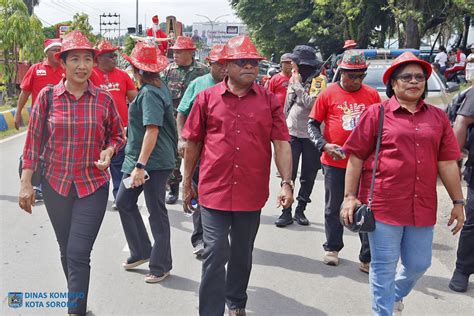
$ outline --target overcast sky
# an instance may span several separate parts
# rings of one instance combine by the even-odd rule
[[[120,14],[121,29],[135,26],[136,14],[136,0],[118,0],[114,1],[92,0],[40,0],[40,4],[34,9],[36,14],[41,20],[44,26],[52,25],[63,21],[72,20],[73,15],[78,12],[83,12],[89,15],[89,21],[97,34],[99,31],[99,15],[104,13],[107,14]],[[166,16],[173,15],[180,21],[186,25],[192,25],[193,22],[204,22],[208,20],[195,14],[204,15],[213,20],[222,15],[227,15],[218,19],[219,22],[236,22],[240,21],[236,16],[231,8],[228,0],[139,0],[139,23],[147,27],[151,26],[151,17],[156,14],[159,16],[160,22],[166,21]]]

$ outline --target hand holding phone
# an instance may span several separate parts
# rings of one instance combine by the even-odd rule
[[[126,189],[130,189],[132,184],[132,177],[130,176],[122,180],[124,185]],[[144,170],[145,175],[144,179],[145,179],[146,182],[150,177],[146,170]]]

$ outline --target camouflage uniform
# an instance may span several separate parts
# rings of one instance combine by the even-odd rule
[[[210,72],[205,64],[195,61],[188,67],[177,66],[175,62],[172,63],[163,71],[162,76],[163,81],[166,83],[171,92],[175,113],[175,117],[177,114],[177,108],[190,82],[198,77],[202,76]],[[176,161],[176,166],[168,180],[168,184],[170,187],[174,185],[179,185],[182,179],[182,176],[180,171],[181,159],[178,155]]]
[[[176,65],[176,63],[172,63],[164,70],[162,74],[162,78],[169,88],[171,92],[176,116],[176,110],[180,102],[182,97],[190,82],[198,77],[202,76],[210,72],[209,71],[208,67],[202,63],[195,61],[188,67],[184,67]]]

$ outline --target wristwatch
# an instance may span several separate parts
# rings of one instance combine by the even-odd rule
[[[138,161],[135,165],[136,168],[139,169],[144,169],[145,168],[145,164],[143,164],[139,162]]]
[[[452,200],[454,206],[455,205],[459,205],[457,204],[465,206],[466,204],[466,203],[465,199],[455,199],[457,200]]]
[[[285,184],[289,185],[292,191],[294,190],[294,184],[292,180],[282,180],[280,184],[281,186],[281,187]]]

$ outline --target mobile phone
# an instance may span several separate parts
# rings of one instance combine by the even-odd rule
[[[343,148],[338,147],[340,148],[335,149],[341,154],[343,160],[344,159],[346,158],[346,154],[345,153],[342,149]]]
[[[128,189],[130,189],[131,188],[132,180],[131,176],[128,177],[122,180],[125,188]],[[147,181],[150,177],[146,170],[144,171],[145,173],[145,181]]]

